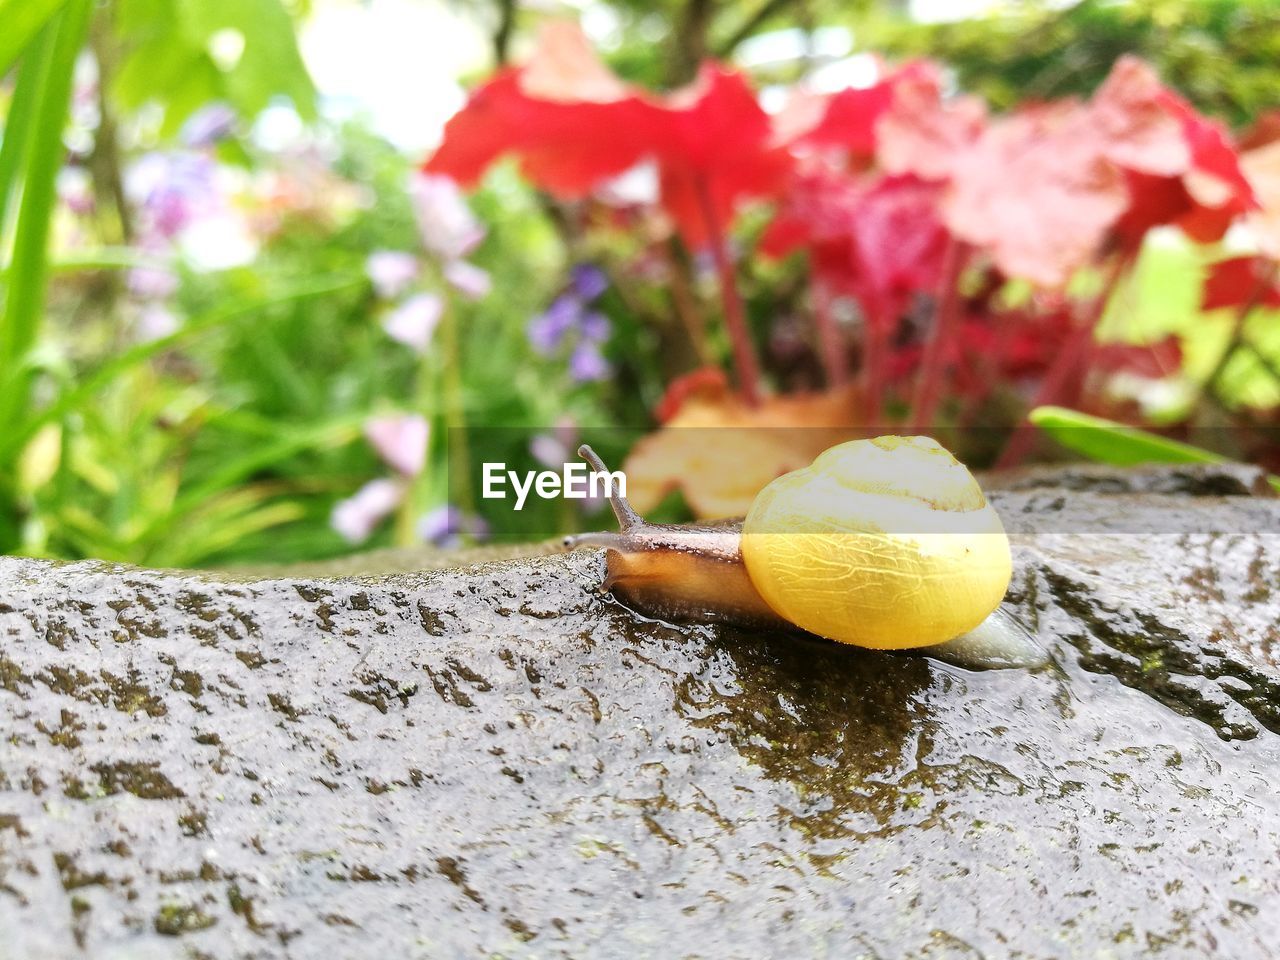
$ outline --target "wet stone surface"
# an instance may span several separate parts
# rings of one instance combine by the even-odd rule
[[[1111,473],[1100,483],[1039,478],[992,495],[1017,542],[1012,606],[1053,654],[1053,665],[1037,671],[968,672],[921,657],[867,654],[810,639],[648,623],[592,593],[603,562],[590,552],[375,579],[232,581],[87,564],[0,560],[0,954],[9,957],[687,956],[994,957],[1274,956],[1280,942],[1280,594],[1280,500],[1250,495],[1253,482],[1137,483]]]

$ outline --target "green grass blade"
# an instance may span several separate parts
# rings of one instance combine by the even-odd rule
[[[19,72],[4,129],[3,140],[0,144],[0,251],[4,250],[4,240],[9,235],[8,218],[9,206],[17,192],[18,181],[24,169],[33,121],[44,88],[54,44],[54,31],[48,30],[26,49]]]
[[[68,0],[0,0],[0,45],[0,79],[6,74],[39,32],[65,4]]]
[[[103,246],[96,248],[70,252],[60,258],[50,260],[48,265],[50,274],[55,275],[112,270],[153,269],[161,270],[171,267],[169,260],[126,247]],[[0,268],[0,280],[4,280],[11,272],[5,268]]]
[[[295,430],[274,442],[230,461],[195,485],[183,491],[175,500],[170,510],[139,532],[136,539],[143,542],[158,539],[164,528],[183,522],[183,518],[203,508],[217,498],[226,495],[237,485],[277,463],[309,450],[338,446],[350,442],[359,436],[361,425],[372,415],[367,411],[335,418],[325,423]]]
[[[71,91],[76,60],[84,40],[91,8],[88,0],[71,0],[50,26],[57,29],[48,74],[34,122],[24,178],[22,202],[14,240],[5,313],[0,331],[0,358],[12,359],[21,355],[34,341],[43,307],[47,274],[47,246],[56,199],[56,179],[61,168],[65,150],[62,139]]]
[[[115,356],[94,371],[82,377],[77,386],[62,393],[54,403],[35,414],[13,430],[0,436],[0,465],[6,462],[46,423],[60,419],[70,412],[91,401],[98,391],[131,368],[165,351],[238,318],[272,307],[335,294],[362,287],[368,282],[364,277],[354,278],[347,277],[292,290],[285,293],[214,311],[189,321],[172,334],[138,345]]]
[[[1050,436],[1062,446],[1097,462],[1120,466],[1129,466],[1148,463],[1195,463],[1212,464],[1229,462],[1229,458],[1211,451],[1113,421],[1061,407],[1045,406],[1032,410],[1028,416],[1030,422]],[[1280,490],[1280,477],[1269,475],[1268,479],[1272,486]]]
[[[361,426],[372,415],[368,410],[342,416],[321,424],[296,430],[276,441],[229,462],[209,475],[200,483],[184,491],[175,501],[170,516],[179,516],[200,506],[203,502],[276,463],[308,450],[348,443],[359,436]]]
[[[38,110],[34,114],[24,180],[22,200],[14,239],[4,313],[0,320],[0,367],[8,372],[36,340],[45,302],[48,269],[47,249],[56,200],[56,179],[62,166],[65,152],[62,137],[69,105],[76,62],[85,39],[92,10],[91,0],[69,0],[47,27],[55,32],[51,59]],[[0,408],[5,423],[20,424],[25,416],[30,377],[22,372],[14,376],[6,374]]]

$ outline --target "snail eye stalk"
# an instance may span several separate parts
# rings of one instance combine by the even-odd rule
[[[642,519],[631,506],[624,496],[619,492],[615,484],[608,485],[610,503],[622,531],[627,531],[643,523]],[[578,455],[588,463],[596,473],[608,474],[611,472],[601,459],[589,445],[583,444],[578,449]]]

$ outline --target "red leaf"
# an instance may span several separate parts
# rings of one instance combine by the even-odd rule
[[[842,173],[825,163],[815,162],[800,167],[788,182],[785,196],[774,219],[761,237],[760,250],[767,256],[780,257],[802,247],[814,248],[832,246],[838,248],[834,259],[841,263],[847,263],[850,231],[862,191],[853,177]]]
[[[1175,224],[1194,239],[1204,242],[1219,241],[1235,218],[1256,206],[1254,196],[1223,126],[1197,113],[1185,100],[1163,86],[1152,68],[1137,58],[1125,56],[1118,61],[1090,104],[1103,154],[1126,171],[1131,204],[1116,231],[1122,242],[1134,250],[1148,229],[1161,224]]]
[[[845,149],[855,158],[869,158],[875,154],[878,142],[877,125],[894,104],[896,90],[900,84],[923,83],[936,93],[937,66],[925,61],[914,61],[898,69],[871,87],[844,89],[824,98],[817,120],[801,133],[785,138],[792,146]]]
[[[1092,356],[1092,368],[1107,373],[1124,372],[1151,379],[1160,379],[1177,372],[1181,367],[1183,355],[1180,339],[1172,334],[1163,339],[1149,344],[1108,343],[1095,346]]]
[[[850,286],[870,321],[887,329],[904,314],[917,293],[934,293],[938,285],[947,235],[937,213],[941,187],[910,176],[882,178],[860,197],[852,222],[852,254]]]
[[[771,124],[743,75],[718,66],[705,64],[694,84],[659,99],[625,85],[599,61],[577,25],[557,22],[544,29],[533,57],[524,67],[503,71],[473,93],[461,111],[447,123],[443,143],[425,166],[428,171],[447,175],[467,185],[474,184],[492,162],[504,154],[518,155],[524,173],[537,185],[564,198],[579,197],[648,156],[658,161],[663,189],[663,203],[688,243],[700,246],[706,239],[705,212],[699,192],[705,182],[714,215],[726,226],[740,197],[771,193],[780,183],[791,160],[785,151],[771,143]]]
[[[541,187],[563,198],[581,197],[602,181],[629,169],[647,153],[659,116],[652,106],[634,97],[611,103],[566,103],[537,100],[524,94],[519,71],[504,71],[474,92],[463,109],[446,124],[444,141],[424,167],[428,172],[447,175],[466,186],[473,186],[492,163],[505,154],[516,154],[526,175]],[[601,136],[602,129],[616,129],[616,135]]]
[[[915,293],[935,291],[946,235],[936,211],[940,187],[911,176],[885,177],[861,181],[826,166],[812,166],[792,180],[790,190],[777,216],[762,238],[761,249],[768,255],[781,255],[802,246],[808,249],[814,277],[830,291],[856,298],[868,320],[886,329],[905,313]]]
[[[771,143],[771,124],[743,75],[712,64],[706,64],[694,84],[667,97],[668,130],[655,142],[664,208],[671,215],[686,243],[692,247],[703,246],[708,238],[706,214],[699,191],[705,189],[710,198],[712,212],[722,229],[728,225],[739,201],[744,197],[770,195],[780,187],[793,160],[784,149]]]
[[[1274,279],[1267,280],[1272,268],[1269,262],[1259,257],[1237,257],[1215,263],[1210,269],[1203,288],[1201,308],[1206,311],[1229,307],[1241,307],[1251,302],[1261,306],[1280,307],[1280,287]]]
[[[954,176],[942,203],[943,219],[955,235],[988,251],[1001,272],[1048,286],[1060,286],[1096,253],[1112,224],[1125,210],[1127,195],[1120,173],[1099,154],[1087,111],[1075,103],[1066,102],[1053,106],[1030,109],[994,122],[971,148],[963,151],[954,159]]]
[[[986,118],[986,107],[975,97],[959,97],[949,101],[942,100],[938,67],[921,61],[900,74],[892,88],[892,103],[877,122],[878,159],[888,173],[913,174],[925,180],[945,180],[951,176],[956,155],[980,137]]]
[[[1098,138],[1107,157],[1119,166],[1138,172],[1167,177],[1179,176],[1191,166],[1191,150],[1184,136],[1182,124],[1169,108],[1165,90],[1154,71],[1148,64],[1133,56],[1123,56],[1116,62],[1107,78],[1094,95],[1090,107]]]

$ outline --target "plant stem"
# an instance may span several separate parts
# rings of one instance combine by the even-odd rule
[[[935,323],[925,349],[908,423],[914,427],[926,427],[932,422],[942,394],[943,381],[946,371],[946,358],[954,332],[956,314],[959,303],[958,283],[966,253],[965,245],[954,237],[950,237],[944,253],[940,276],[940,285],[936,296]]]
[[[1065,392],[1087,356],[1097,325],[1113,295],[1126,266],[1131,262],[1128,255],[1120,255],[1115,258],[1100,291],[1089,303],[1080,321],[1048,369],[1031,405],[1031,409],[1046,405],[1062,405]],[[997,470],[1019,465],[1029,451],[1035,435],[1032,430],[1023,427],[1015,430],[996,463]]]
[[[469,513],[474,507],[470,482],[470,453],[467,429],[461,354],[454,297],[445,287],[445,306],[440,325],[443,359],[443,405],[451,465],[449,473],[462,481],[456,485],[458,492],[457,507]]]
[[[696,303],[691,289],[687,259],[680,256],[676,248],[676,242],[673,237],[670,241],[658,243],[667,263],[670,279],[670,292],[675,311],[683,326],[701,365],[708,366],[715,364],[707,342],[704,318]]]
[[[746,323],[744,306],[736,286],[733,269],[722,228],[715,210],[706,175],[697,175],[695,179],[695,188],[702,211],[713,258],[717,269],[726,325],[732,347],[740,392],[749,406],[758,406],[761,399],[761,377],[759,361]]]
[[[832,295],[823,283],[814,283],[812,296],[815,324],[818,336],[821,357],[829,387],[835,388],[844,386],[849,381],[848,361],[838,326],[832,311]]]
[[[1246,339],[1242,341],[1242,346],[1247,349],[1253,354],[1255,360],[1276,383],[1280,385],[1280,367],[1254,343]]]
[[[871,323],[866,327],[862,374],[862,389],[865,413],[865,424],[869,426],[879,426],[883,413],[883,403],[886,380],[885,373],[887,331],[877,323]]]
[[[1218,382],[1225,372],[1232,358],[1245,343],[1245,331],[1249,317],[1260,304],[1266,291],[1275,280],[1277,272],[1277,263],[1273,261],[1267,267],[1257,278],[1248,298],[1239,307],[1233,319],[1232,328],[1228,341],[1211,372],[1203,381],[1202,392],[1210,392],[1215,390]]]

